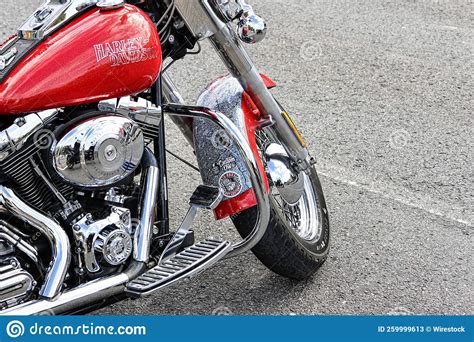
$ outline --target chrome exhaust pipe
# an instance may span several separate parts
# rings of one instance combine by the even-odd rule
[[[56,315],[73,313],[78,310],[100,302],[105,299],[115,296],[123,294],[126,284],[137,277],[146,270],[146,264],[133,261],[126,272],[100,279],[95,280],[72,289],[61,294],[54,300],[37,300],[24,303],[12,308],[0,311],[0,316],[19,316],[42,315]]]
[[[68,236],[62,228],[54,221],[26,204],[9,188],[0,185],[0,206],[19,219],[24,221],[30,224],[46,236],[50,243],[52,251],[52,259],[46,274],[44,283],[40,291],[40,296],[49,300],[53,299],[60,293],[70,262],[70,244]]]
[[[37,300],[24,303],[12,308],[0,312],[0,315],[11,316],[46,315],[57,315],[70,312],[78,308],[93,304],[109,297],[123,293],[125,284],[131,279],[124,273],[99,280],[93,281],[77,287],[61,294],[54,300]]]
[[[156,207],[156,195],[158,191],[158,169],[155,156],[147,149],[146,157],[143,161],[146,174],[146,187],[142,199],[142,209],[141,220],[135,236],[138,242],[135,246],[135,258],[140,260],[134,260],[124,273],[89,282],[50,298],[31,301],[0,312],[0,315],[22,316],[29,315],[56,315],[69,313],[80,308],[84,308],[108,298],[124,293],[126,283],[134,279],[146,270],[146,263],[141,261],[148,260],[153,224],[153,220]],[[15,196],[12,191],[0,185],[0,212],[3,204],[7,210],[17,215],[19,209],[13,210],[16,206],[7,203],[15,202],[20,209],[29,208],[30,212],[25,213],[21,212],[25,220],[39,229],[37,219],[33,220],[30,215],[35,211],[28,207]],[[58,236],[62,237],[63,235],[67,238],[65,243],[61,240],[55,240],[58,246],[54,246],[53,251],[57,248],[62,249],[59,255],[63,256],[66,251],[68,266],[70,257],[69,241],[63,230],[53,221],[43,216],[47,224],[51,224],[55,229],[59,227]],[[60,273],[48,272],[55,276]],[[68,247],[64,251],[62,247]],[[60,283],[62,285],[63,277]]]

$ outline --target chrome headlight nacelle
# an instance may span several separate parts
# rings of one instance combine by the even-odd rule
[[[105,115],[86,120],[67,130],[52,147],[53,168],[60,177],[70,185],[87,189],[95,189],[113,185],[133,174],[140,163],[144,152],[144,138],[142,130],[136,122],[122,116],[112,115]]]

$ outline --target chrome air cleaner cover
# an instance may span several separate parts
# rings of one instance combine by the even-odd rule
[[[73,186],[94,189],[112,185],[131,175],[139,165],[144,151],[144,139],[142,130],[137,123],[125,117],[113,115],[105,115],[87,120],[68,130],[52,147],[54,169],[62,179]]]

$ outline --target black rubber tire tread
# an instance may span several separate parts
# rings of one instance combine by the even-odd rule
[[[320,240],[313,245],[309,244],[298,236],[289,228],[285,224],[275,208],[276,204],[271,199],[271,214],[268,228],[263,238],[252,250],[258,259],[268,268],[274,272],[285,277],[298,280],[303,280],[312,276],[325,262],[329,251],[329,222],[328,213],[321,185],[316,170],[313,169],[310,177],[314,187],[320,206],[320,216],[322,219],[323,232]],[[257,216],[257,208],[253,207],[232,217],[233,222],[242,237],[244,238],[249,235],[254,226]],[[318,250],[316,246],[319,243],[324,243],[324,247]]]

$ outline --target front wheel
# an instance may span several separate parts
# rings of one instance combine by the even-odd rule
[[[300,173],[299,177],[303,177],[304,185],[304,190],[300,199],[294,204],[287,203],[277,187],[272,183],[270,175],[267,176],[270,181],[270,201],[271,209],[269,225],[263,238],[252,250],[258,259],[267,267],[276,273],[289,278],[303,280],[314,274],[325,262],[329,249],[329,242],[330,238],[328,213],[322,188],[316,170],[312,168],[310,174]],[[255,224],[258,213],[257,208],[254,207],[236,215],[232,219],[241,236],[245,238],[250,234]],[[267,128],[257,131],[257,142],[265,168],[268,171],[263,152],[269,144],[280,143],[275,138],[271,128]]]

